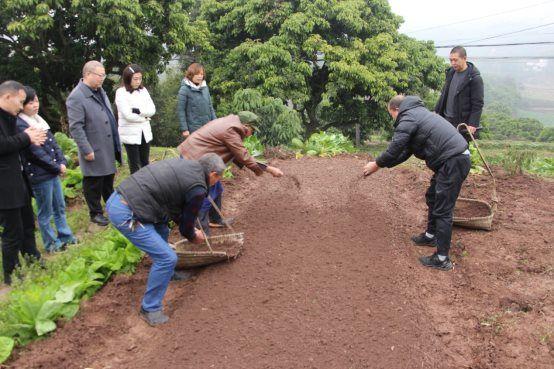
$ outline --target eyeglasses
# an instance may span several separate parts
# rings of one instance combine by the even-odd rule
[[[107,78],[106,77],[106,74],[101,74],[94,72],[89,72],[91,73],[98,76],[103,79]]]

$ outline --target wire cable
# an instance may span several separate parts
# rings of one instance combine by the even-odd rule
[[[475,18],[468,19],[452,23],[440,25],[409,31],[405,31],[404,33],[414,33],[433,29],[446,27],[475,21],[499,15],[507,14],[509,13],[543,5],[554,2],[554,0],[550,0],[552,1],[548,1],[519,8],[505,11],[497,13],[487,15]]]
[[[505,36],[523,32],[540,28],[548,27],[549,26],[554,25],[554,21],[550,23],[544,24],[538,26],[530,27],[523,29],[506,33],[501,34],[480,39],[464,42],[462,43],[464,44],[471,47],[470,43],[482,41]]]
[[[513,43],[491,44],[480,44],[472,45],[462,44],[466,47],[495,47],[514,46],[535,45],[549,45],[554,44],[554,41],[541,41],[537,42],[525,42]],[[457,46],[461,46],[458,44],[453,44],[451,45],[443,45],[435,46],[436,49],[445,48],[452,48]]]

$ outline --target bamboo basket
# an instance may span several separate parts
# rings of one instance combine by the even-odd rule
[[[244,240],[244,233],[231,233],[229,234],[221,235],[209,237],[209,243],[211,246],[210,250],[202,251],[190,250],[194,247],[198,247],[187,240],[181,240],[174,244],[176,253],[178,257],[176,268],[181,269],[189,269],[235,259],[242,253]],[[230,249],[233,251],[227,251],[218,250],[217,248],[223,245],[231,245],[231,248],[226,247],[226,250]]]
[[[493,183],[490,203],[486,201],[482,200],[467,198],[458,198],[457,204],[461,202],[470,203],[477,203],[486,205],[489,211],[489,214],[485,216],[473,217],[453,217],[453,224],[457,226],[472,229],[491,230],[494,216],[497,210],[497,205],[499,201],[497,194],[497,188],[495,178],[490,167],[481,152],[478,145],[473,136],[468,129],[468,132],[484,164],[487,171],[491,177]],[[468,128],[466,124],[462,123],[457,128],[463,127]]]

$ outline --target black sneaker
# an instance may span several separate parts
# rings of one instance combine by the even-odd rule
[[[422,246],[437,247],[437,244],[436,237],[432,237],[432,238],[427,237],[425,232],[421,233],[422,234],[412,236],[411,239],[414,243],[415,245]]]
[[[71,245],[75,245],[79,243],[79,240],[77,238],[73,237],[73,238],[69,240],[62,243],[62,247],[64,250],[68,248],[67,247]]]
[[[435,253],[430,256],[423,256],[419,258],[420,261],[422,265],[433,268],[445,271],[451,270],[453,268],[453,264],[447,256],[444,261],[440,261],[437,253]]]
[[[225,218],[225,221],[222,219],[220,219],[216,221],[211,221],[209,222],[209,226],[213,228],[221,228],[226,227],[226,224],[225,224],[226,221],[227,224],[231,225],[233,224],[235,219],[233,218]]]
[[[92,222],[101,226],[106,226],[109,224],[109,220],[104,216],[102,214],[98,214],[93,217],[91,217],[91,222]]]
[[[149,312],[145,311],[141,306],[140,313],[140,315],[142,319],[146,321],[150,326],[154,326],[166,323],[169,319],[162,311]]]

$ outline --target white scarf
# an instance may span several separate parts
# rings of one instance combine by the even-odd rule
[[[195,90],[199,90],[207,85],[205,80],[204,79],[200,85],[197,85],[195,84],[187,78],[184,78],[185,84],[186,84],[191,87],[191,88]]]
[[[50,130],[50,127],[46,121],[41,117],[37,114],[33,116],[29,116],[23,113],[20,113],[19,116],[21,118],[26,122],[28,123],[30,127],[38,128],[44,130]]]

